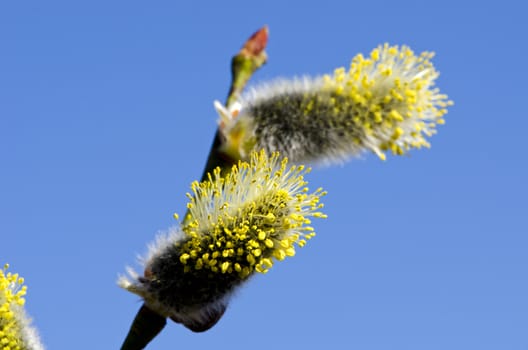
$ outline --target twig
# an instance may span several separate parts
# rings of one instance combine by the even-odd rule
[[[254,72],[260,68],[267,61],[267,56],[264,50],[266,46],[268,37],[268,28],[265,26],[251,36],[246,42],[242,49],[232,59],[231,65],[232,81],[226,101],[226,106],[230,106],[237,99]],[[166,318],[153,311],[143,303],[132,324],[125,340],[120,350],[139,350],[143,349],[159,334],[166,324]],[[217,129],[201,180],[206,178],[208,173],[213,171],[217,166],[226,169],[235,163],[236,161],[221,154],[218,150],[222,143],[222,136]]]

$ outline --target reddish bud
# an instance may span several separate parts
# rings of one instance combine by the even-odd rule
[[[269,34],[268,27],[264,26],[253,34],[245,43],[240,53],[249,56],[257,56],[261,54],[266,47],[268,39]]]

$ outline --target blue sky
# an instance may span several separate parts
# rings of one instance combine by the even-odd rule
[[[526,9],[521,2],[403,1],[248,2],[244,1],[198,3],[119,1],[2,1],[0,5],[0,261],[26,277],[29,288],[27,307],[49,349],[118,349],[140,304],[136,297],[116,287],[116,277],[142,253],[158,231],[173,226],[172,212],[183,213],[190,182],[200,177],[216,126],[213,99],[224,100],[229,82],[229,61],[246,38],[263,24],[270,25],[269,63],[254,76],[253,83],[281,76],[326,73],[384,42],[409,45],[416,51],[431,50],[437,52],[434,62],[441,74],[437,85],[455,101],[430,150],[414,151],[407,157],[390,157],[383,163],[372,155],[339,166],[315,169],[308,178],[313,188],[323,186],[329,193],[325,200],[328,219],[314,223],[318,234],[295,258],[274,267],[267,276],[258,276],[238,292],[222,321],[206,334],[194,334],[175,324],[169,324],[148,349],[218,348],[245,349],[318,349],[328,345],[339,349],[386,350],[528,349],[528,223],[528,164],[524,149],[527,128]]]

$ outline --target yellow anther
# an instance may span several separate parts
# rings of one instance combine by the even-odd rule
[[[186,264],[188,259],[191,257],[190,254],[185,253],[180,256],[180,261],[182,264]]]
[[[295,254],[295,249],[292,247],[285,249],[285,251],[284,251],[287,256],[293,257]]]
[[[230,262],[226,262],[228,261],[221,263],[221,272],[224,273],[227,271],[230,266]]]

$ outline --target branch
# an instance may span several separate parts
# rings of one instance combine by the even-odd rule
[[[227,106],[231,105],[237,99],[251,77],[267,60],[267,56],[264,50],[266,46],[268,38],[268,28],[265,26],[253,34],[246,42],[242,48],[232,59],[231,63],[232,81],[226,101]],[[153,311],[143,303],[132,324],[125,340],[120,350],[139,350],[143,349],[159,334],[166,324],[166,318]],[[203,170],[202,180],[206,178],[208,173],[213,171],[217,167],[225,169],[234,164],[235,160],[230,159],[220,154],[218,150],[223,141],[220,133],[217,129],[211,148],[204,171]]]
[[[267,55],[265,49],[268,39],[268,27],[264,26],[250,37],[240,51],[232,59],[231,65],[232,81],[226,101],[226,106],[228,107],[237,100],[240,94],[253,74],[267,61]],[[217,129],[205,167],[203,171],[201,181],[207,180],[207,174],[212,172],[217,166],[224,170],[237,162],[218,151],[223,141],[219,131]]]

